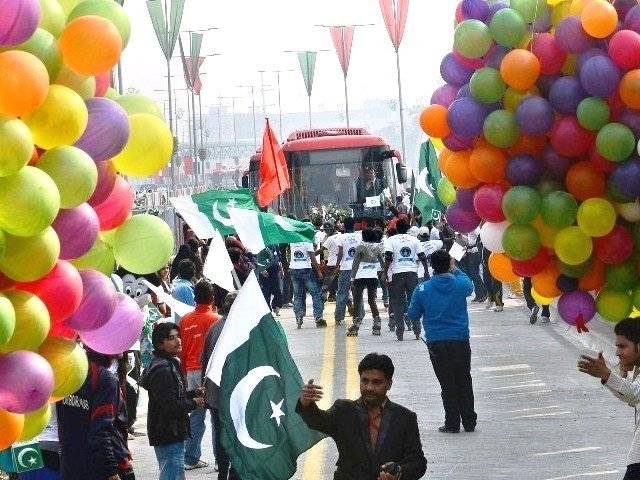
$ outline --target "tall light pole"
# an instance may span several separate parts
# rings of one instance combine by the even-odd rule
[[[252,115],[253,125],[254,143],[254,147],[257,151],[257,131],[256,127],[255,108],[255,89],[253,85],[237,85],[234,87],[241,88],[246,88],[250,89],[251,93],[252,103]]]
[[[236,157],[238,160],[239,156],[237,141],[237,128],[235,110],[235,100],[241,97],[231,96],[220,96],[219,98],[220,102],[223,99],[231,99],[232,101],[232,109],[233,123],[234,145]]]

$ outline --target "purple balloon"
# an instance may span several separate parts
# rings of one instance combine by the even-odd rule
[[[465,97],[454,101],[450,106],[448,110],[447,121],[452,132],[457,135],[467,138],[474,138],[482,134],[484,121],[487,114],[487,109],[478,102],[471,98]]]
[[[635,137],[640,137],[640,112],[633,110],[628,109],[623,111],[623,112],[618,119],[618,122],[623,124],[630,128],[634,133]]]
[[[38,0],[3,0],[0,4],[0,46],[10,46],[22,43],[29,39],[37,29],[41,14],[40,4]]]
[[[75,146],[85,151],[97,162],[107,160],[120,153],[126,144],[129,137],[129,122],[127,113],[119,104],[112,100],[105,98],[91,98],[85,101],[89,113],[87,126],[81,138],[76,142]]]
[[[630,9],[625,17],[623,25],[625,29],[632,30],[640,34],[640,5],[635,5]]]
[[[553,125],[554,119],[554,112],[550,103],[544,98],[537,96],[529,96],[522,101],[518,107],[516,113],[516,119],[521,130],[529,134],[535,135],[544,134],[550,131]]]
[[[489,52],[486,57],[486,66],[499,70],[503,59],[511,49],[500,45],[496,44]]]
[[[80,274],[83,284],[83,297],[80,305],[71,317],[65,321],[65,325],[82,332],[98,329],[104,325],[109,320],[112,315],[116,305],[116,291],[110,279],[100,272],[93,270],[81,270]]]
[[[113,313],[106,323],[101,327],[92,331],[80,332],[80,337],[83,343],[93,350],[106,355],[115,355],[120,354],[130,349],[137,342],[140,337],[144,321],[144,316],[140,308],[134,300],[128,296],[122,293],[117,293],[116,300],[116,305]]]
[[[96,164],[98,173],[97,186],[92,195],[87,202],[90,205],[94,207],[104,202],[110,195],[113,191],[116,182],[117,172],[112,163],[108,161],[98,162]]]
[[[555,36],[558,45],[568,53],[582,53],[593,45],[593,40],[584,30],[582,26],[580,17],[576,16],[568,16],[561,21],[556,29]]]
[[[548,32],[551,27],[551,8],[545,4],[544,11],[540,13],[537,19],[533,25],[533,31],[536,33]]]
[[[546,174],[556,179],[563,180],[567,172],[576,159],[573,159],[561,156],[549,146],[544,151],[541,156],[541,160],[543,164],[543,168]]]
[[[60,259],[69,260],[78,258],[90,250],[97,238],[100,226],[98,217],[92,207],[85,203],[70,209],[63,209],[59,211],[58,215],[52,225],[58,236],[60,241]]]
[[[497,2],[489,6],[489,15],[487,19],[487,23],[489,23],[495,14],[496,13],[500,10],[505,8],[509,8],[509,4],[502,2]]]
[[[479,226],[481,219],[473,210],[471,211],[461,208],[456,202],[449,206],[446,212],[446,219],[449,224],[456,232],[463,233],[468,233],[474,230]]]
[[[580,82],[576,77],[570,76],[566,76],[560,78],[554,82],[549,94],[549,100],[554,109],[559,113],[570,115],[575,115],[580,102],[589,96],[584,90]]]
[[[608,53],[599,48],[593,47],[578,55],[576,63],[576,74],[580,74],[583,66],[587,61],[595,57],[600,56],[607,56]]]
[[[469,82],[474,72],[474,70],[462,65],[455,57],[453,53],[448,53],[443,59],[440,66],[440,73],[445,82],[457,87],[461,87]]]
[[[563,320],[570,325],[575,326],[578,319],[581,315],[583,323],[587,323],[595,317],[596,309],[594,298],[588,293],[581,290],[575,290],[561,296],[558,301],[558,312]]]
[[[449,84],[445,84],[436,89],[432,95],[430,104],[438,104],[448,108],[455,99],[459,89],[454,86]]]
[[[457,188],[456,191],[456,202],[459,207],[465,210],[470,211],[474,211],[474,197],[477,189],[467,189]]]
[[[621,77],[621,73],[619,69],[609,57],[605,56],[596,56],[586,61],[583,65],[580,72],[580,80],[584,90],[592,96],[606,98],[616,91]]]
[[[621,193],[629,197],[634,198],[640,196],[640,160],[638,157],[634,157],[618,165],[611,174],[611,182],[619,189]]]
[[[624,19],[628,13],[634,6],[638,4],[637,0],[617,0],[614,5],[618,14],[619,19]]]
[[[0,408],[14,413],[28,413],[38,410],[47,403],[53,391],[54,383],[53,371],[49,363],[41,356],[31,351],[19,350],[0,356],[0,403]]]
[[[540,92],[543,97],[548,97],[550,92],[553,85],[562,75],[541,75],[538,80],[536,84]]]
[[[474,138],[467,138],[456,135],[452,132],[450,135],[443,139],[443,143],[449,150],[456,151],[460,151],[469,149],[473,147],[474,143]]]
[[[456,96],[456,100],[462,98],[473,98],[473,97],[471,93],[469,84],[466,84],[461,87],[460,87]]]
[[[479,20],[484,22],[488,17],[490,13],[490,9],[488,5],[485,0],[463,0],[461,3],[461,11],[465,19],[474,19]]]
[[[539,181],[543,172],[543,164],[530,155],[522,154],[511,157],[506,172],[506,177],[511,185],[520,185],[535,186]]]

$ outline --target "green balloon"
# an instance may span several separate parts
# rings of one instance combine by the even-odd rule
[[[16,317],[14,308],[10,300],[4,295],[0,294],[0,345],[6,344],[13,335],[16,324]]]
[[[472,75],[469,85],[471,93],[476,100],[485,103],[495,103],[502,99],[505,93],[507,87],[502,78],[499,71],[493,68],[486,67],[478,70]]]
[[[620,264],[607,266],[606,271],[606,286],[618,290],[622,290],[626,291],[632,289],[638,281],[638,274],[636,268],[636,261],[627,261]]]
[[[39,27],[28,40],[18,45],[10,48],[12,49],[24,51],[32,54],[42,61],[48,71],[49,77],[52,81],[57,78],[59,72],[62,64],[62,58],[57,39],[48,31]]]
[[[573,225],[576,221],[578,206],[576,199],[570,194],[564,191],[554,191],[543,198],[541,206],[541,213],[544,223],[555,229],[561,229]]]
[[[579,278],[583,275],[590,269],[592,264],[592,260],[590,259],[582,264],[572,265],[566,264],[560,261],[556,262],[558,267],[562,274],[569,277],[575,278]]]
[[[437,189],[437,193],[438,197],[442,203],[446,206],[448,206],[455,202],[456,198],[456,193],[454,185],[445,177],[442,177],[438,182]]]
[[[632,310],[633,304],[631,296],[625,291],[617,290],[609,288],[601,290],[596,299],[596,308],[598,313],[604,318],[612,323],[616,323],[628,317]]]
[[[123,8],[115,0],[84,0],[75,7],[68,16],[67,22],[71,22],[72,20],[82,16],[93,15],[104,18],[112,22],[119,32],[122,39],[122,46],[124,50],[129,40],[131,29],[129,19]]]
[[[508,221],[513,224],[526,224],[532,221],[537,215],[540,209],[541,203],[541,197],[535,189],[527,186],[518,186],[510,188],[502,199],[502,209]]]
[[[465,20],[456,27],[454,35],[454,48],[464,57],[473,59],[480,58],[486,54],[492,46],[493,40],[491,33],[486,24],[478,20],[473,19],[471,20]]]
[[[522,17],[525,23],[529,24],[533,23],[543,15],[547,9],[546,0],[511,0],[510,4],[512,9],[516,10]]]
[[[487,116],[484,122],[483,129],[485,139],[491,144],[500,148],[508,148],[514,145],[518,139],[520,134],[515,115],[513,112],[506,110],[495,110]]]
[[[115,261],[112,249],[107,243],[98,238],[90,250],[84,255],[76,259],[70,260],[70,261],[78,270],[87,269],[94,269],[108,276],[112,274],[115,268]]]
[[[559,180],[552,178],[542,178],[536,186],[537,191],[539,192],[542,198],[546,197],[549,194],[556,191],[562,191],[564,188],[563,184]]]
[[[577,109],[577,118],[580,125],[584,128],[591,131],[598,131],[603,127],[609,123],[610,115],[610,109],[608,103],[601,98],[595,97],[590,97],[581,101]]]
[[[4,254],[4,253],[6,246],[6,238],[4,233],[1,229],[0,231],[0,259]]]
[[[527,26],[519,12],[511,8],[504,8],[497,11],[494,15],[489,26],[490,31],[496,43],[505,47],[512,48],[516,47],[522,42],[527,32]]]
[[[152,114],[163,120],[165,119],[162,111],[156,103],[152,99],[140,94],[127,94],[115,98],[115,101],[122,106],[125,111],[130,115],[142,113]]]
[[[640,309],[640,284],[634,288],[632,292],[632,296],[633,306],[638,309]]]
[[[58,0],[39,0],[41,11],[41,15],[39,27],[51,33],[56,38],[58,38],[62,32],[65,26],[66,15]]]
[[[113,100],[117,100],[120,96],[120,95],[114,88],[110,87],[109,87],[106,92],[104,96],[104,98],[107,98]]]
[[[636,147],[636,143],[633,131],[625,125],[618,123],[611,123],[604,126],[599,132],[596,139],[596,146],[599,153],[605,158],[611,161],[618,162],[624,161],[632,154]]]
[[[505,231],[502,238],[502,245],[506,253],[513,259],[522,261],[532,259],[538,252],[541,245],[540,237],[538,231],[532,226],[528,224],[518,225],[513,224],[509,226]]]

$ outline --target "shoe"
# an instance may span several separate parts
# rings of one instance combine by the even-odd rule
[[[388,325],[389,331],[393,332],[394,330],[395,332],[395,325],[393,323],[389,322]]]
[[[327,299],[327,302],[331,303],[335,303],[336,301],[336,297],[333,295],[329,295]]]
[[[286,303],[282,305],[282,308],[291,308],[294,306],[290,303]]]
[[[343,320],[341,320],[335,319],[335,325],[338,326],[342,324],[343,322]]]
[[[504,311],[504,307],[502,305],[498,305],[500,306],[497,306],[493,309],[495,313],[496,312],[502,312]]]
[[[219,469],[218,465],[217,460],[214,460],[214,471],[217,472],[219,471]]]
[[[388,308],[389,306],[389,302],[387,301],[383,301],[383,304],[384,308]]]
[[[550,318],[545,316],[542,316],[541,319],[541,323],[544,324],[549,324],[550,322]]]
[[[300,329],[301,329],[301,328],[303,324],[303,319],[301,318],[297,318],[299,319],[296,319],[297,328]]]
[[[537,321],[537,317],[539,310],[539,306],[535,305],[531,310],[530,320],[530,324],[534,325]]]
[[[456,429],[444,425],[440,427],[439,426],[438,431],[441,433],[458,433],[460,432],[460,428]]]
[[[372,329],[372,335],[376,336],[380,336],[381,334],[381,327],[379,326],[374,326]]]
[[[276,316],[280,316],[280,309],[276,307],[276,308],[273,309],[273,312]]]
[[[473,427],[464,427],[465,432],[466,432],[470,433],[475,431],[475,426]]]
[[[489,301],[485,307],[486,310],[490,310],[493,307],[494,303],[493,301]]]
[[[358,336],[358,332],[359,328],[355,325],[353,325],[347,329],[346,336],[349,337],[354,337]]]
[[[208,463],[205,462],[201,460],[199,460],[196,464],[192,465],[186,464],[184,466],[184,470],[192,470],[202,468],[204,468],[208,466]]]
[[[326,327],[327,325],[326,321],[324,319],[320,318],[315,320],[316,326],[316,327],[321,328]]]
[[[398,332],[396,334],[398,342],[399,341],[403,341],[403,332]]]

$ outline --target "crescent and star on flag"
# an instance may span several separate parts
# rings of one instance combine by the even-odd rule
[[[425,166],[418,175],[416,179],[416,186],[419,191],[425,193],[433,198],[435,198],[431,190],[427,184],[426,180],[428,173],[428,168]]]
[[[233,225],[232,221],[227,217],[223,216],[220,212],[218,206],[218,201],[216,200],[212,206],[212,214],[214,219],[227,227],[232,227]],[[230,199],[226,204],[226,209],[235,207],[237,203],[235,199]]]

